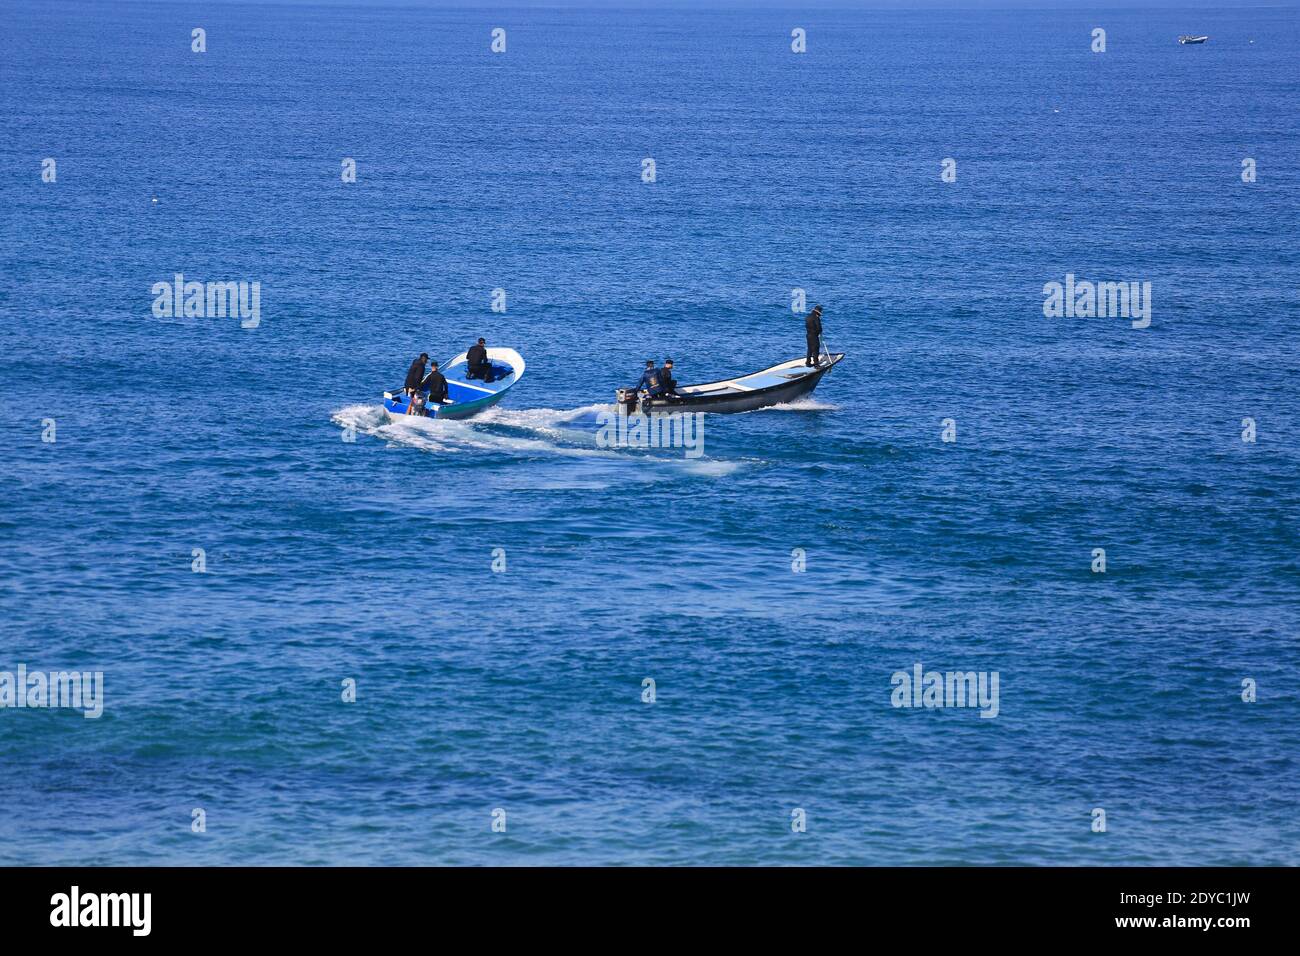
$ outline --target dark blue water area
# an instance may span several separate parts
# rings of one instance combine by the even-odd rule
[[[607,9],[0,2],[0,668],[103,670],[103,717],[62,709],[0,709],[0,863],[193,864],[1294,864],[1298,862],[1299,342],[1300,19],[1294,6],[1079,10]],[[649,357],[673,356],[683,383],[730,377],[803,354],[794,288],[824,307],[827,345],[847,356],[808,400],[705,422],[703,451],[601,447],[594,422]],[[523,353],[529,369],[498,408],[468,421],[394,421],[379,402],[417,352],[453,356],[479,335]],[[260,319],[155,317],[152,286],[174,277],[260,282]],[[893,674],[923,668],[999,674],[999,709],[893,707]],[[1151,319],[1044,316],[1045,283],[1078,280],[1151,282]],[[206,29],[207,53],[191,52],[192,28]]]

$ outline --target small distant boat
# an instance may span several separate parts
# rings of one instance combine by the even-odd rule
[[[788,402],[811,393],[826,373],[844,358],[844,353],[822,353],[816,366],[808,366],[802,358],[788,361],[757,372],[727,380],[677,387],[675,398],[657,397],[652,398],[633,389],[616,389],[617,400],[632,414],[639,409],[642,413],[679,411],[725,413],[745,412]]]
[[[526,368],[524,360],[518,352],[509,348],[487,348],[487,356],[493,367],[493,381],[487,382],[481,379],[467,380],[467,353],[462,353],[443,365],[439,369],[447,380],[449,401],[445,403],[427,402],[411,410],[409,397],[400,389],[383,392],[384,409],[392,416],[419,416],[446,419],[468,418],[500,402],[508,391],[520,380]]]
[[[1182,35],[1178,37],[1178,42],[1183,45],[1194,44],[1203,44],[1209,39],[1209,35]]]

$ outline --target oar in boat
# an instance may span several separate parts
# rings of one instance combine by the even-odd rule
[[[819,341],[821,348],[825,355],[828,365],[832,364],[832,354],[829,350],[824,341],[824,337],[819,334]]]

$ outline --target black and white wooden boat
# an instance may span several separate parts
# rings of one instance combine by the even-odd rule
[[[789,402],[813,392],[825,374],[844,358],[844,353],[822,353],[816,366],[807,366],[803,358],[791,360],[760,371],[726,380],[678,387],[675,395],[651,397],[634,389],[616,389],[618,400],[631,413],[638,411],[644,413],[677,411],[727,413],[745,412]]]

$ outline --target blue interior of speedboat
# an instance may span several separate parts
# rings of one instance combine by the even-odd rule
[[[452,369],[447,377],[449,399],[455,403],[467,402],[482,398],[486,395],[495,393],[513,381],[514,370],[508,366],[494,361],[492,365],[493,374],[490,382],[480,378],[466,380],[464,376],[464,366],[458,365]]]

